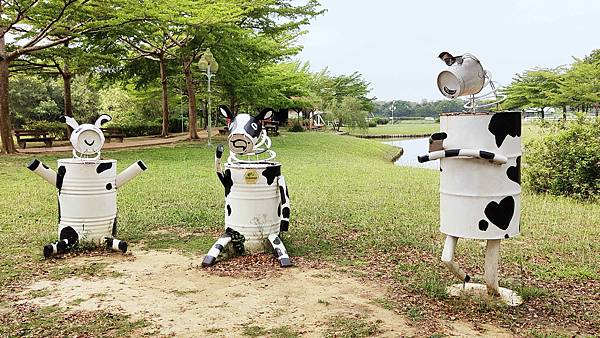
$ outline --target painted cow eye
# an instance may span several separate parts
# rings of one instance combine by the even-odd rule
[[[258,128],[258,127],[256,123],[252,123],[251,125],[254,130],[257,130]]]

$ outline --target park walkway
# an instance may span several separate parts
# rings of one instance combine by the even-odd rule
[[[117,142],[113,141],[109,143],[105,143],[102,149],[107,150],[131,148],[140,147],[155,146],[171,144],[187,140],[190,135],[187,133],[174,133],[165,138],[157,136],[147,136],[128,138],[124,138],[123,142]],[[65,141],[64,145],[49,147],[34,147],[16,150],[20,153],[25,154],[55,153],[56,152],[70,152],[72,148],[71,144]],[[207,132],[203,130],[199,130],[198,134],[201,140],[208,138]]]

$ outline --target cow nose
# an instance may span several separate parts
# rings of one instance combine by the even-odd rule
[[[253,145],[252,141],[247,135],[241,134],[231,134],[228,141],[230,150],[234,153],[241,154],[248,153],[252,151]]]

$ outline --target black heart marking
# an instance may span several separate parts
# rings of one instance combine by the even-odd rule
[[[518,156],[516,160],[516,166],[512,166],[507,169],[506,173],[509,179],[519,184],[521,184],[521,173],[520,175],[521,169],[520,171],[521,163],[521,156]]]
[[[499,204],[494,201],[490,202],[486,207],[484,212],[487,218],[495,225],[502,230],[506,230],[509,226],[514,214],[515,202],[513,196],[508,196],[501,200]]]
[[[495,137],[496,145],[500,147],[508,135],[514,137],[521,136],[521,116],[520,112],[504,112],[500,113],[496,113],[492,117],[489,124],[488,129]]]

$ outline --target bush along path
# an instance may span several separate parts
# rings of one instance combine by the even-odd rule
[[[513,309],[491,300],[447,297],[445,287],[455,282],[439,259],[442,235],[438,231],[438,171],[394,166],[390,161],[397,149],[375,141],[324,133],[284,133],[273,138],[280,162],[286,167],[286,180],[294,202],[289,232],[283,240],[298,268],[281,272],[271,256],[250,256],[223,262],[208,270],[198,269],[202,257],[222,230],[223,205],[222,189],[213,169],[214,149],[201,142],[179,143],[171,147],[106,151],[102,156],[119,160],[119,166],[143,158],[150,170],[118,192],[120,237],[132,244],[131,255],[122,256],[100,251],[80,251],[64,259],[44,260],[39,248],[56,236],[55,188],[41,184],[25,167],[31,157],[20,155],[0,158],[0,180],[4,189],[0,205],[0,244],[4,250],[0,260],[0,327],[2,335],[66,332],[91,336],[102,330],[108,336],[150,335],[180,331],[166,316],[144,308],[146,291],[141,285],[146,278],[162,288],[155,292],[182,305],[178,313],[210,308],[212,317],[197,317],[207,331],[203,335],[276,336],[381,336],[451,334],[473,335],[480,333],[495,336],[511,333],[521,335],[592,335],[600,332],[600,261],[597,254],[600,250],[600,211],[597,204],[524,191],[522,202],[522,235],[502,244],[501,285],[519,291],[525,303]],[[476,280],[481,279],[483,248],[479,241],[463,241],[457,248],[458,261]],[[297,288],[324,289],[324,295],[307,297],[303,305],[295,288],[280,288],[281,293],[273,293],[277,281],[293,283],[302,277],[311,282]],[[210,295],[210,287],[217,277],[227,281],[220,290],[230,296],[218,304]],[[229,326],[218,325],[221,311],[239,314]],[[315,329],[297,326],[302,316],[319,318]],[[242,309],[239,300],[254,300],[268,310]],[[39,156],[44,163],[53,164],[59,155],[45,154]],[[138,311],[127,311],[129,301],[139,305]],[[151,304],[158,309],[169,302],[157,301]],[[305,312],[299,310],[305,305],[317,310]],[[336,284],[343,290],[334,292],[329,286]],[[297,318],[285,311],[297,308]]]

